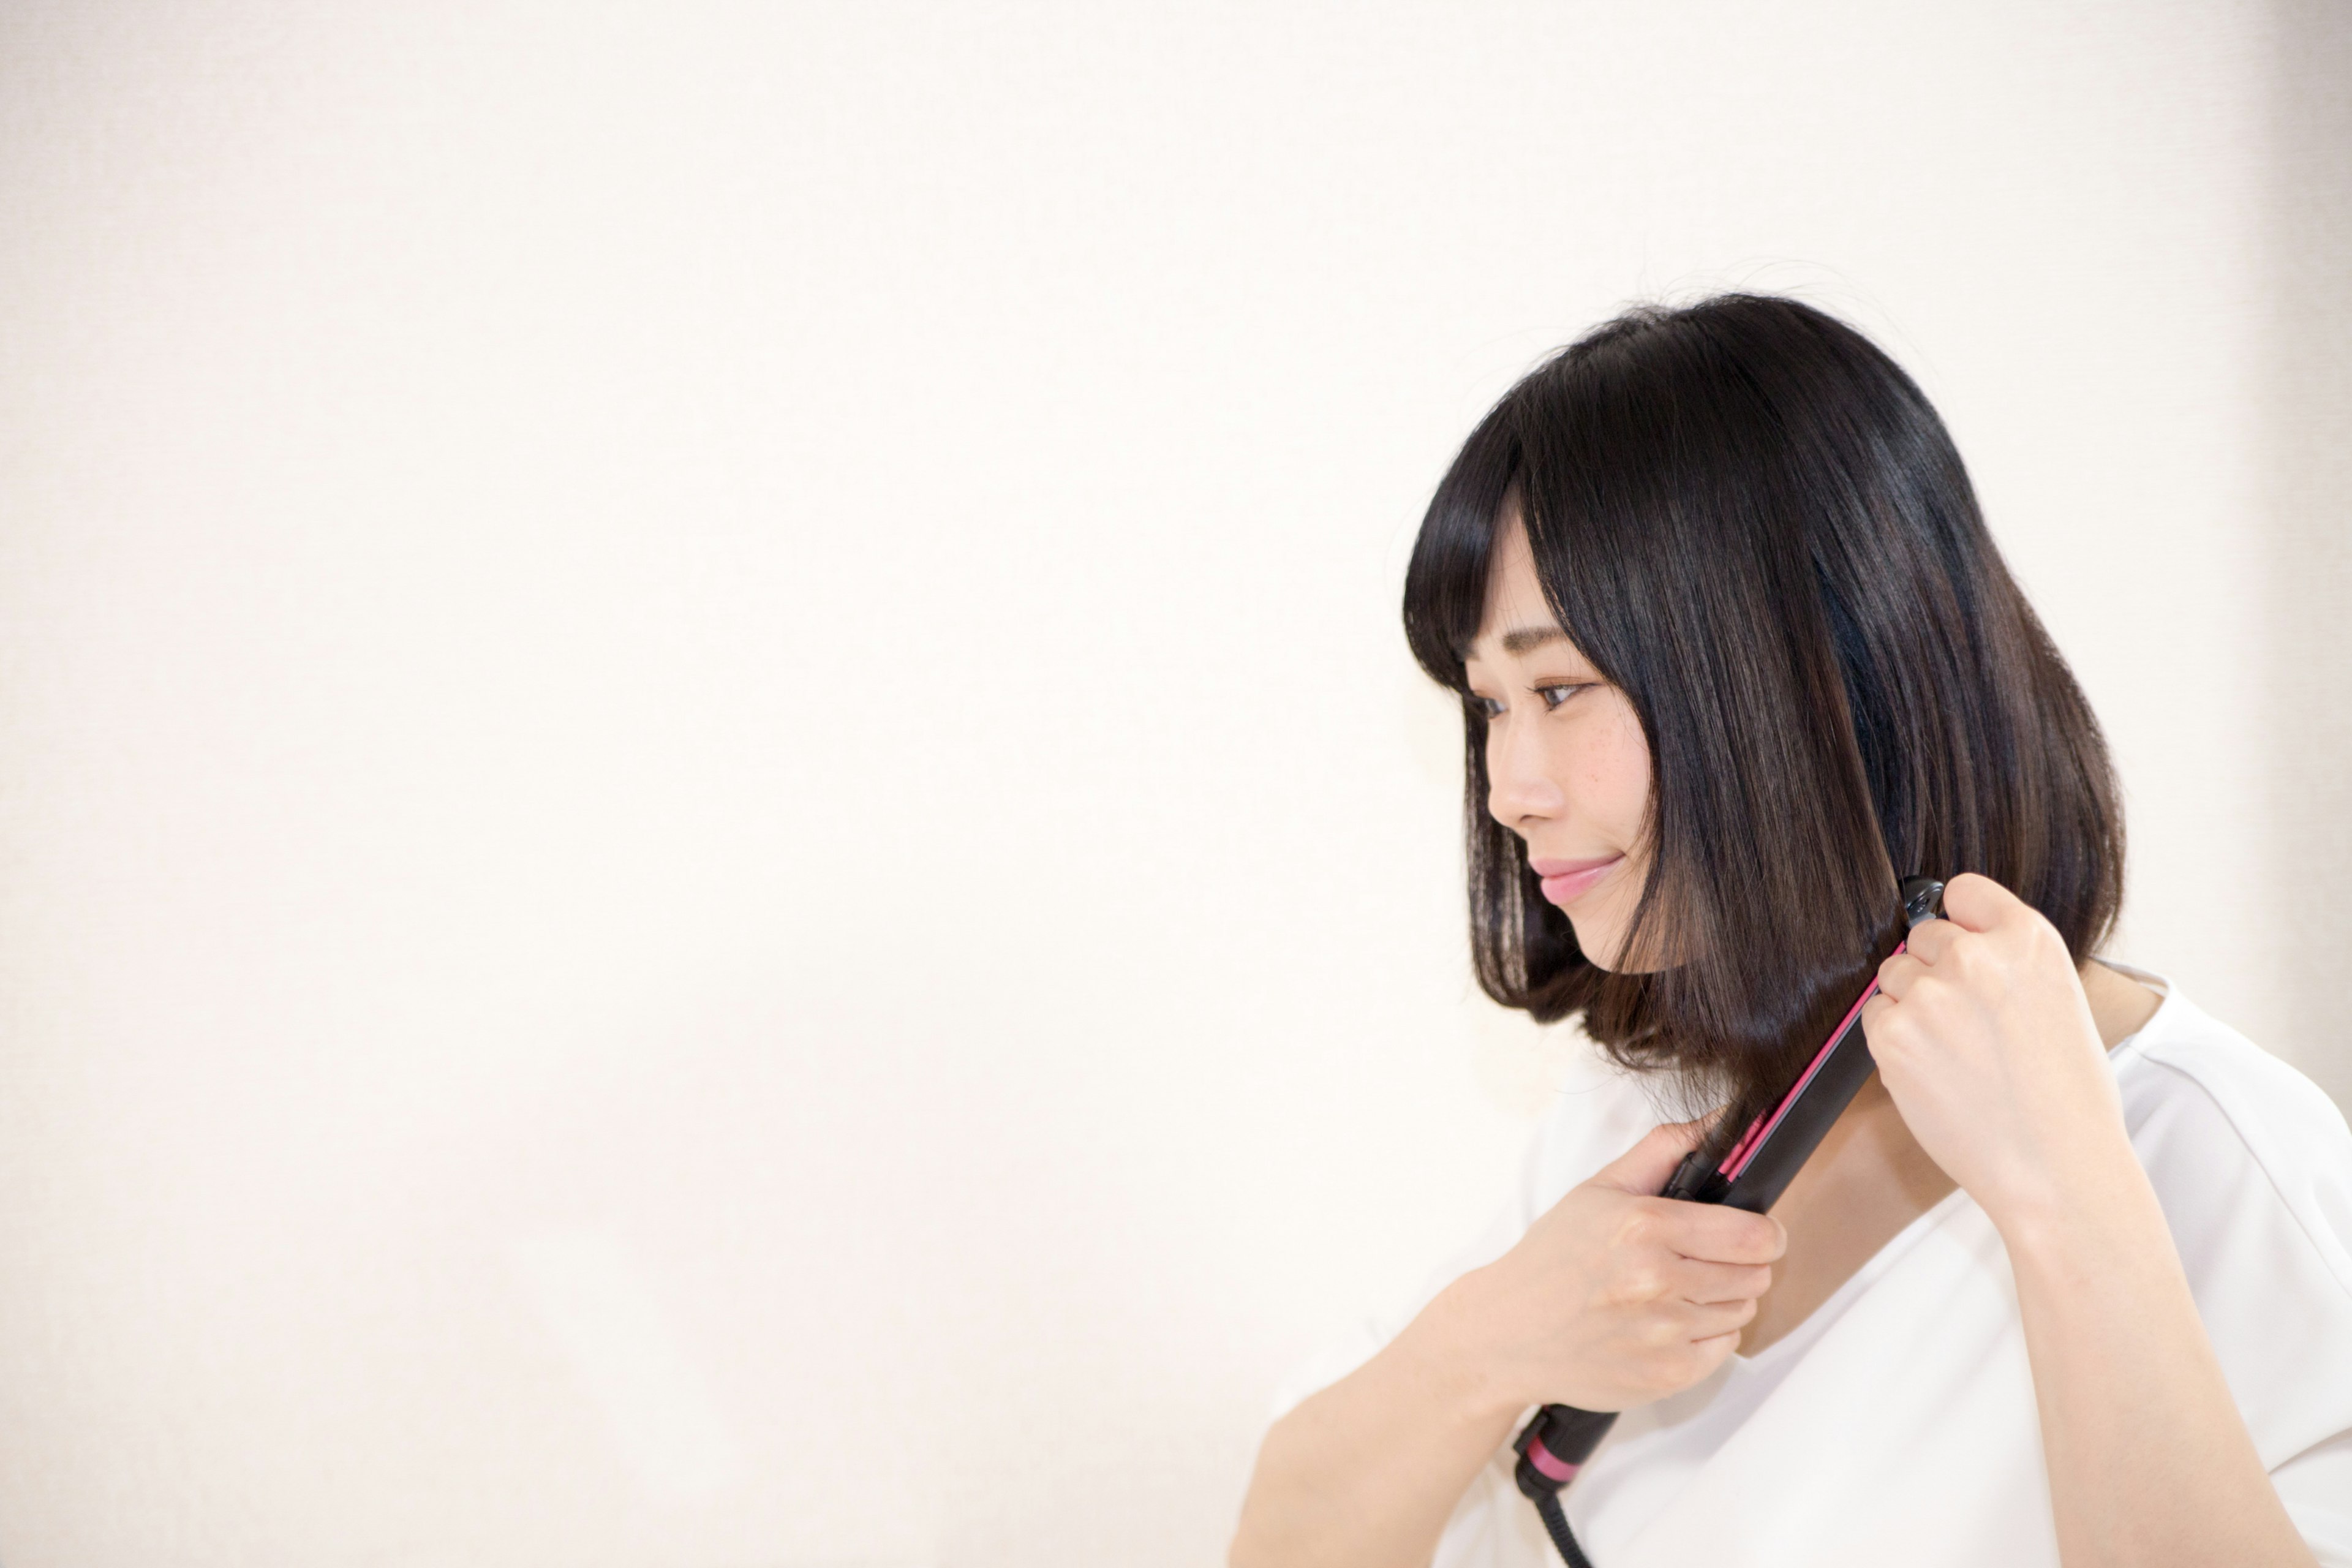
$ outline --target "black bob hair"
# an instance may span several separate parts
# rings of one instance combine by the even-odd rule
[[[1622,1065],[1670,1074],[1685,1110],[1724,1106],[1718,1145],[1786,1088],[1897,940],[1899,879],[1975,871],[1996,879],[2047,917],[2080,963],[2108,933],[2121,903],[2124,844],[2120,805],[2105,742],[2085,699],[1999,555],[1948,432],[1911,378],[1864,335],[1816,309],[1785,298],[1727,293],[1681,308],[1638,307],[1597,328],[1527,374],[1478,425],[1437,487],[1407,570],[1403,618],[1413,655],[1433,679],[1464,696],[1466,856],[1475,972],[1487,994],[1545,1023],[1581,1013],[1587,1032]],[[1493,543],[1513,505],[1524,521],[1537,571],[1560,628],[1638,714],[1652,758],[1648,871],[1622,952],[1669,958],[1611,972],[1585,959],[1565,913],[1544,900],[1519,837],[1487,815],[1486,721],[1468,695],[1464,659],[1481,626]]]

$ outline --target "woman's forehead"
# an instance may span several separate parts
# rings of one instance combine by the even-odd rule
[[[1515,508],[1507,508],[1499,517],[1490,556],[1482,617],[1469,656],[1503,654],[1516,657],[1542,643],[1561,638],[1564,635],[1543,592],[1524,528]]]

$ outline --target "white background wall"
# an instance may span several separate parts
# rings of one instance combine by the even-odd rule
[[[1946,411],[2011,559],[2106,720],[2129,791],[2135,862],[2123,956],[2168,971],[2203,1003],[2349,1095],[2352,1053],[2332,1003],[2347,921],[2294,880],[2349,877],[2342,708],[2347,201],[2344,12],[2309,4],[1654,5],[288,5],[14,0],[0,15],[0,1552],[9,1564],[1185,1564],[1219,1559],[1273,1379],[1340,1318],[1403,1288],[1490,1204],[1567,1051],[1474,997],[1458,910],[1455,721],[1409,664],[1395,601],[1418,509],[1472,420],[1534,358],[1626,300],[1730,284],[1799,291],[1878,333]]]

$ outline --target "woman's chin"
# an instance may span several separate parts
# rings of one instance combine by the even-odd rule
[[[1580,953],[1593,967],[1612,973],[1647,973],[1669,968],[1680,961],[1671,953],[1656,958],[1651,957],[1659,944],[1654,940],[1644,942],[1630,955],[1625,950],[1626,922],[1622,920],[1605,920],[1591,917],[1581,920],[1570,917]]]
[[[1571,926],[1575,932],[1579,949],[1587,962],[1595,967],[1606,971],[1614,971],[1622,932],[1613,928],[1605,931],[1591,929],[1597,922],[1579,922],[1571,919]]]

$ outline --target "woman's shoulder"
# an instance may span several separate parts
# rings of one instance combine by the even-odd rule
[[[2334,1461],[2315,1458],[2352,1438],[2352,1135],[2341,1112],[2310,1079],[2194,1005],[2161,977],[2135,973],[2134,977],[2165,985],[2166,998],[2154,1017],[2114,1051],[2116,1075],[2132,1142],[2159,1201],[2200,1317],[2264,1465],[2285,1479],[2289,1462],[2323,1465],[2295,1484],[2329,1490]]]
[[[1572,1053],[1554,1089],[1553,1100],[1536,1135],[1523,1175],[1524,1197],[1529,1219],[1624,1152],[1659,1123],[1671,1119],[1661,1100],[1670,1087],[1664,1079],[1635,1072],[1613,1062],[1579,1033],[1579,1049]]]
[[[2142,972],[2125,972],[2164,985],[2165,997],[2154,1017],[2114,1051],[2116,1080],[2132,1140],[2167,1211],[2193,1277],[2203,1254],[2234,1252],[2231,1234],[2263,1216],[2310,1248],[2311,1258],[2352,1299],[2352,1133],[2342,1112],[2311,1079],[2197,1005],[2174,984]]]

